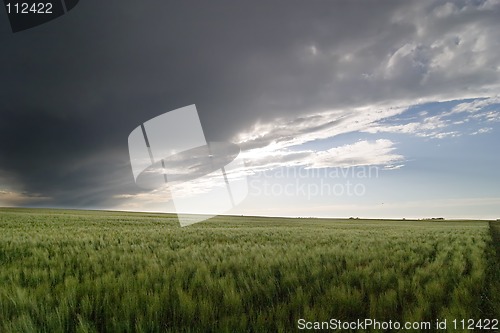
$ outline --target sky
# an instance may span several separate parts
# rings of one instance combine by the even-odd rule
[[[128,147],[128,136],[138,125],[169,111],[195,103],[206,140],[235,143],[240,147],[248,186],[248,196],[227,214],[283,216],[404,218],[500,218],[500,33],[500,1],[298,1],[105,1],[81,0],[73,10],[51,22],[13,34],[5,11],[0,18],[0,206],[75,208],[172,212],[174,208],[169,191],[141,189],[134,181]]]

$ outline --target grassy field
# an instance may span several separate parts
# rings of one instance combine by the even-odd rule
[[[405,322],[499,318],[499,255],[500,225],[483,221],[399,221],[364,220],[289,219],[246,217],[219,217],[184,228],[179,228],[175,215],[47,210],[0,209],[0,332],[296,332],[298,320],[327,321],[333,318],[348,321],[367,318]],[[468,331],[448,328],[450,332]],[[368,328],[359,331],[377,331]]]

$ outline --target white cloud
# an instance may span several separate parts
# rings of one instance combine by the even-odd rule
[[[483,111],[485,107],[500,103],[500,96],[494,96],[458,104],[450,110],[444,110],[437,114],[425,110],[409,116],[404,112],[411,110],[410,106],[402,106],[370,108],[357,108],[349,110],[334,110],[296,117],[280,118],[268,123],[259,122],[248,132],[241,133],[234,139],[243,149],[243,157],[247,160],[248,172],[253,173],[280,167],[291,167],[298,166],[312,168],[339,167],[348,167],[360,165],[381,165],[388,170],[404,167],[400,162],[404,160],[402,154],[395,152],[396,144],[388,139],[379,139],[375,141],[360,141],[355,143],[334,147],[321,151],[311,148],[303,150],[302,145],[308,143],[314,145],[315,140],[332,139],[341,134],[358,132],[375,133],[401,133],[426,138],[440,139],[457,137],[464,134],[475,135],[491,132],[492,127],[484,127],[474,132],[459,130],[457,126],[473,121],[479,124],[500,120],[500,113],[495,111]],[[385,121],[395,117],[412,120],[406,123],[401,120],[389,123]]]
[[[373,133],[396,133],[413,134],[420,137],[426,137],[441,138],[455,134],[459,134],[454,132],[442,132],[442,129],[448,126],[447,122],[440,116],[428,116],[427,118],[425,113],[423,119],[419,122],[414,122],[396,125],[390,125],[378,123],[363,129],[364,132]]]
[[[233,140],[241,146],[243,150],[262,148],[259,152],[274,151],[295,146],[316,140],[331,138],[338,135],[362,130],[380,120],[388,118],[402,113],[408,108],[399,106],[389,107],[365,107],[343,110],[335,110],[317,113],[298,117],[282,118],[275,119],[267,123],[257,123],[248,131],[240,134]]]
[[[288,167],[299,166],[312,168],[335,167],[348,167],[362,165],[382,165],[391,164],[402,159],[402,156],[391,152],[395,149],[394,143],[389,140],[363,141],[330,148],[322,151],[300,148],[304,143],[312,143],[317,140],[333,138],[341,134],[364,130],[380,120],[400,114],[407,108],[397,107],[387,108],[358,108],[351,110],[333,110],[296,118],[278,119],[268,123],[258,123],[250,131],[239,134],[235,140],[242,148],[242,156],[247,162],[247,170],[252,173],[280,167]]]
[[[392,141],[384,139],[380,139],[375,141],[359,141],[353,144],[346,145],[315,153],[311,157],[308,162],[308,168],[343,167],[381,165],[388,165],[402,160],[403,156],[393,153],[395,149],[394,144]]]
[[[500,104],[500,95],[487,98],[482,98],[469,102],[464,102],[457,105],[450,110],[441,112],[436,115],[430,116],[426,110],[418,113],[420,120],[402,124],[391,125],[380,122],[364,129],[365,132],[374,133],[397,133],[412,134],[416,136],[440,139],[450,137],[456,137],[462,135],[462,132],[457,130],[450,130],[455,125],[461,125],[469,122],[473,120],[480,123],[500,121],[500,111],[483,111],[488,106]],[[486,132],[481,130],[471,134],[481,134]],[[456,117],[461,117],[461,119],[456,119]]]
[[[489,133],[494,129],[490,127],[485,127],[487,128],[482,128],[470,134],[472,135],[476,135],[480,134]]]
[[[386,165],[384,168],[384,170],[396,170],[401,168],[405,166],[404,164],[399,164],[395,165]]]
[[[437,114],[431,114],[425,110],[411,116],[412,122],[389,123],[385,120],[400,116],[406,116],[405,112],[410,110],[410,106],[402,106],[370,108],[359,108],[327,111],[298,117],[282,118],[266,123],[257,123],[250,131],[241,133],[235,138],[235,142],[239,143],[243,150],[243,156],[248,162],[249,168],[254,172],[280,167],[304,166],[311,167],[346,167],[358,165],[384,165],[389,169],[389,165],[404,159],[402,154],[394,154],[395,144],[389,140],[365,141],[338,147],[333,147],[323,151],[301,149],[301,145],[323,139],[332,139],[341,134],[357,132],[375,133],[401,133],[419,137],[439,139],[457,137],[466,133],[453,127],[469,122],[475,118],[480,123],[490,122],[499,119],[499,112],[483,111],[485,107],[500,103],[500,96],[493,96],[459,104],[450,110],[444,110]],[[470,134],[478,135],[492,130],[483,128]]]
[[[478,99],[477,99],[471,102],[467,102],[461,103],[457,105],[452,109],[451,113],[464,113],[462,112],[474,113],[480,111],[484,108],[488,106],[496,104],[500,104],[500,95],[495,96],[490,98]]]
[[[491,111],[484,113],[484,115],[485,119],[489,122],[500,122],[500,112],[498,111]]]

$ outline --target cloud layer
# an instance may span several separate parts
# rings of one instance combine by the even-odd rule
[[[127,195],[146,195],[134,184],[128,159],[127,140],[129,132],[143,122],[167,111],[191,104],[197,104],[207,140],[236,140],[241,146],[255,171],[277,166],[298,165],[308,167],[345,166],[360,164],[390,165],[404,161],[404,153],[396,150],[398,144],[385,135],[401,133],[430,138],[451,137],[465,133],[456,122],[480,121],[483,125],[469,132],[478,135],[489,132],[498,118],[498,110],[490,108],[500,89],[500,2],[496,0],[472,1],[390,1],[378,2],[350,1],[340,2],[288,0],[239,3],[232,1],[191,2],[139,2],[135,1],[83,2],[68,15],[36,28],[12,35],[5,23],[0,28],[2,79],[0,93],[0,189],[7,193],[26,193],[24,204],[39,204],[28,198],[35,194],[49,199],[43,202],[49,205],[79,207],[114,207]],[[475,99],[439,114],[417,115],[415,119],[403,118],[419,103]],[[339,143],[333,142],[325,149],[300,146],[357,132],[377,135],[374,139]]]

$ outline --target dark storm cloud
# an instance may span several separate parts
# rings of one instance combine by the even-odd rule
[[[112,206],[114,194],[137,193],[128,161],[127,136],[137,125],[164,112],[196,103],[208,140],[226,140],[258,121],[268,122],[278,116],[306,114],[311,111],[376,102],[388,98],[410,98],[433,91],[438,84],[448,89],[439,78],[427,74],[426,64],[432,60],[429,38],[394,60],[389,72],[384,72],[384,62],[420,32],[415,16],[424,18],[441,4],[395,1],[376,2],[358,1],[111,1],[105,2],[82,0],[76,8],[66,15],[47,24],[15,34],[10,32],[6,15],[0,16],[1,65],[0,98],[0,172],[2,185],[28,193],[35,193],[52,198],[44,204],[67,206]],[[430,26],[435,36],[477,20],[478,13],[460,16],[460,22],[449,18]],[[470,86],[481,80],[488,84],[497,81],[498,71],[488,75],[464,73],[459,79]],[[493,21],[497,10],[486,14],[485,22]],[[431,85],[425,86],[418,84],[426,74]],[[420,58],[423,66],[411,65]],[[397,15],[411,18],[397,20]],[[458,10],[467,4],[458,4]]]

